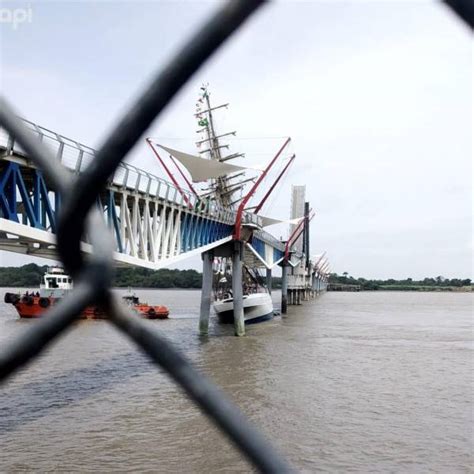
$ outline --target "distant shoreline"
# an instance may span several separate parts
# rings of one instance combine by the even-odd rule
[[[330,290],[327,292],[334,293],[342,292],[347,293],[381,293],[386,292],[388,293],[403,292],[434,293],[469,293],[474,292],[474,288],[467,287],[461,288],[454,287],[456,288],[428,288],[424,289],[418,288],[409,289],[389,288],[377,289],[375,290],[361,289],[357,291],[346,289],[334,291],[335,290]],[[112,287],[112,290],[127,290],[129,287],[131,291],[155,290],[156,291],[180,291],[184,290],[188,291],[199,292],[202,288],[172,287],[167,288],[159,287],[150,287],[128,286],[126,287]],[[21,292],[27,290],[37,290],[37,288],[33,286],[1,285],[0,289],[16,289]],[[281,288],[273,288],[273,291],[277,292],[281,291]]]
[[[462,287],[416,287],[403,289],[401,288],[391,287],[381,288],[377,290],[363,290],[366,291],[404,291],[411,292],[409,291],[420,292],[472,292],[474,288],[467,286]]]
[[[375,279],[355,278],[345,272],[341,275],[332,272],[328,277],[328,291],[385,291],[438,292],[473,292],[473,286],[470,279],[453,278],[449,279],[440,275],[434,278],[427,277],[422,280],[415,280],[411,278],[397,280],[393,279]],[[124,289],[131,288],[139,290],[150,289],[158,289],[177,290],[188,289],[201,290],[202,274],[194,270],[162,269],[155,271],[149,269],[136,267],[116,268],[114,283],[116,289]],[[48,266],[39,266],[33,263],[17,267],[0,267],[0,287],[11,288],[38,289]],[[272,277],[272,289],[277,290],[281,288],[281,277]]]

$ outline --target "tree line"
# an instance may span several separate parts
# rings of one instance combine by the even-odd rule
[[[202,274],[194,270],[162,269],[156,271],[138,267],[118,267],[116,271],[114,286],[119,287],[164,288],[201,288]],[[358,285],[364,290],[417,290],[470,287],[471,279],[450,279],[440,276],[433,278],[427,277],[421,280],[416,280],[409,278],[399,280],[393,279],[375,279],[355,278],[344,272],[341,276],[333,272],[329,278],[329,283],[335,283],[353,285]],[[39,286],[48,267],[32,263],[17,267],[0,267],[0,287],[30,287],[35,288]],[[281,288],[281,278],[273,277],[273,288]]]
[[[202,275],[198,271],[192,270],[162,269],[155,271],[149,269],[136,267],[121,267],[116,269],[114,286],[119,287],[166,288],[201,288]],[[47,270],[48,266],[39,266],[33,263],[17,267],[0,267],[0,287],[38,287],[43,281],[43,276]]]
[[[411,278],[402,279],[398,280],[394,279],[374,279],[356,278],[351,276],[345,271],[341,276],[336,273],[329,274],[329,283],[334,283],[350,285],[356,285],[360,286],[362,290],[388,290],[411,291],[416,290],[420,291],[427,290],[438,289],[459,288],[471,286],[471,279],[447,278],[440,275],[434,278],[427,277],[421,280],[415,280]]]

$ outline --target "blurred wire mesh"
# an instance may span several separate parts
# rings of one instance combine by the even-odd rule
[[[229,437],[261,472],[288,472],[290,468],[283,458],[247,421],[237,408],[229,402],[216,386],[195,370],[192,366],[165,338],[148,330],[142,322],[133,317],[110,292],[113,279],[112,239],[102,218],[92,205],[110,178],[125,175],[127,168],[119,165],[140,137],[190,77],[237,28],[263,4],[264,0],[231,0],[219,9],[185,45],[168,64],[161,69],[128,112],[124,115],[95,156],[90,155],[80,165],[81,174],[76,178],[51,152],[38,138],[38,134],[28,128],[4,98],[0,98],[0,125],[15,137],[15,141],[28,156],[43,172],[56,190],[63,194],[63,205],[60,215],[57,235],[58,249],[62,262],[77,282],[74,290],[48,313],[48,317],[42,320],[0,353],[0,381],[4,381],[36,356],[62,332],[67,329],[87,305],[99,304],[108,312],[110,322],[127,335],[158,365],[165,369],[190,397]],[[471,0],[444,0],[472,29],[474,8]],[[80,252],[80,239],[86,232],[95,250],[92,256],[86,263]],[[82,148],[77,144],[67,144],[73,154]]]
[[[261,472],[285,472],[291,470],[280,455],[248,422],[238,409],[228,401],[220,390],[196,370],[166,339],[151,331],[114,297],[110,289],[113,281],[113,241],[104,221],[93,205],[95,200],[110,178],[125,173],[128,168],[120,163],[145,131],[190,77],[235,30],[263,4],[262,0],[232,0],[220,8],[185,45],[166,66],[161,69],[128,112],[124,115],[95,156],[85,151],[90,159],[82,160],[77,178],[70,171],[71,163],[60,161],[45,144],[38,140],[38,132],[27,126],[4,98],[0,98],[0,125],[15,137],[15,141],[29,158],[39,167],[52,185],[64,198],[59,217],[57,236],[58,251],[63,264],[76,280],[75,289],[49,312],[47,316],[0,353],[0,380],[4,381],[18,369],[33,359],[62,332],[68,328],[86,306],[94,303],[102,306],[107,311],[110,322],[127,335],[158,365],[165,369],[195,403],[218,425]],[[84,234],[88,235],[94,250],[92,257],[85,262],[80,252],[80,241]],[[79,144],[67,144],[76,154],[82,150]]]

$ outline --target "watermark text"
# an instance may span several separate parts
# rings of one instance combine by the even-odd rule
[[[6,8],[4,7],[0,8],[0,25],[5,24],[10,25],[14,30],[18,29],[19,25],[27,23],[32,23],[33,19],[33,9],[29,6],[26,8]]]

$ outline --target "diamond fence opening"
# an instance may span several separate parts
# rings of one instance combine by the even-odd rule
[[[40,320],[0,354],[0,378],[2,382],[35,357],[62,332],[72,324],[84,308],[91,304],[99,304],[108,314],[108,321],[129,337],[158,365],[164,369],[184,390],[187,394],[227,435],[250,461],[262,472],[286,472],[291,469],[281,456],[214,384],[196,370],[184,356],[159,334],[151,331],[124,306],[111,291],[113,280],[113,241],[104,221],[94,206],[97,197],[129,151],[188,79],[222,44],[237,28],[263,4],[263,0],[231,0],[220,8],[157,74],[135,103],[119,121],[99,150],[95,158],[80,175],[75,176],[63,166],[18,118],[17,114],[5,98],[0,98],[0,124],[12,135],[36,166],[40,168],[52,186],[64,196],[58,221],[57,248],[61,261],[76,281],[75,289],[48,311],[47,317]],[[94,250],[91,257],[85,261],[80,251],[80,239],[87,232]]]

